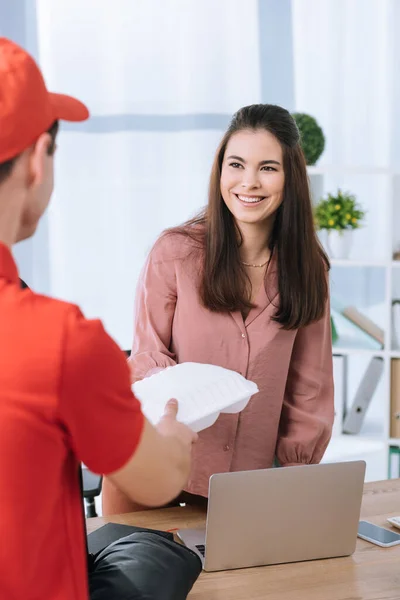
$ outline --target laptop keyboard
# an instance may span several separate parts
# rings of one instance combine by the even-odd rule
[[[200,553],[204,558],[205,556],[205,545],[196,545],[196,548]]]

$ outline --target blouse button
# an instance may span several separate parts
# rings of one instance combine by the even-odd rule
[[[246,336],[243,332],[242,334],[242,338],[246,338]]]
[[[229,445],[225,445],[224,447],[224,451],[229,451],[230,450],[230,446]]]

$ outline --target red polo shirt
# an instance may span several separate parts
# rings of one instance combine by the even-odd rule
[[[129,370],[122,352],[105,332],[100,322],[86,320],[76,306],[20,289],[17,269],[9,249],[0,243],[0,598],[6,600],[87,600],[88,594],[84,530],[78,471],[81,460],[94,472],[107,474],[121,468],[134,453],[141,435],[144,419],[138,402],[131,393]]]

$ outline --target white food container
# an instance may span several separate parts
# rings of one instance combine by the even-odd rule
[[[158,423],[164,412],[165,405],[170,398],[178,399],[178,420],[190,426],[194,431],[198,432],[213,425],[221,413],[238,413],[244,409],[253,395],[259,391],[256,384],[247,380],[237,372],[213,365],[187,362],[166,369],[135,383],[132,387],[134,394],[141,402],[143,412],[150,422],[154,424]]]

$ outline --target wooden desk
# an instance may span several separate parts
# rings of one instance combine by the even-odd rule
[[[202,574],[189,595],[189,600],[400,600],[400,546],[389,548],[382,548],[358,539],[356,552],[350,557],[254,568],[232,571]],[[176,528],[204,526],[205,514],[201,510],[188,507],[156,510],[114,516],[107,518],[95,518],[87,520],[88,532],[93,531],[108,521],[166,530]],[[364,491],[361,517],[382,526],[389,526],[385,521],[386,517],[400,515],[400,479],[366,484]]]

